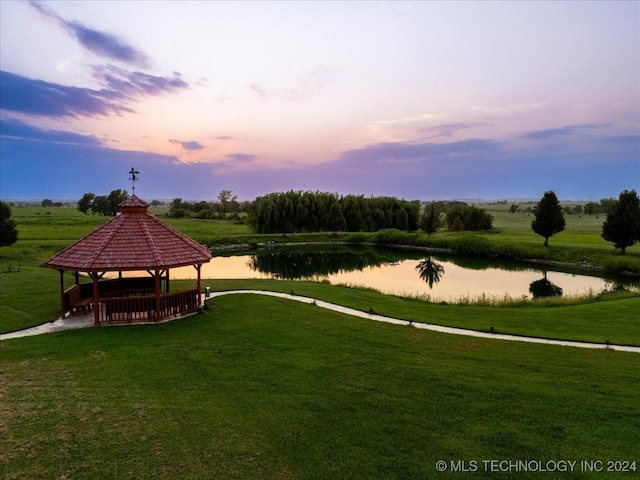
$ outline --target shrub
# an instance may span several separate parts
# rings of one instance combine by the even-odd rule
[[[385,229],[379,231],[373,235],[373,242],[385,245],[418,245],[422,244],[420,235],[415,233],[409,233],[394,229]]]
[[[472,235],[457,238],[452,242],[451,247],[456,253],[463,255],[492,256],[496,255],[495,249],[491,243],[482,237]]]
[[[470,206],[466,204],[457,204],[449,208],[446,213],[446,223],[450,231],[459,231],[463,230],[472,231],[488,230],[492,228],[493,217],[484,210],[475,206]]]
[[[168,216],[174,218],[183,218],[189,216],[189,212],[183,208],[179,208],[169,212]]]
[[[348,235],[347,236],[345,240],[348,242],[357,243],[366,243],[369,238],[370,237],[366,234],[361,232],[356,232],[358,233],[352,233]]]

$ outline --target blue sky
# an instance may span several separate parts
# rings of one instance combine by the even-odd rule
[[[482,198],[539,198],[547,190],[554,190],[561,199],[587,200],[615,196],[623,189],[640,189],[640,2],[170,2],[42,2],[0,1],[0,199],[78,199],[85,191],[103,195],[116,188],[130,189],[127,172],[133,167],[140,172],[136,193],[146,199],[214,200],[220,190],[230,189],[243,201],[274,191],[315,190],[419,199]]]

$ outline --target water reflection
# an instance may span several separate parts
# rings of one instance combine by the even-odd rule
[[[534,299],[539,298],[558,296],[562,296],[563,292],[562,288],[554,284],[547,279],[547,272],[545,271],[542,279],[534,281],[530,284],[529,291],[532,295]]]
[[[567,296],[583,295],[590,292],[597,293],[615,288],[628,288],[638,292],[638,283],[620,279],[612,280],[590,276],[551,271],[547,272],[527,264],[442,255],[438,254],[425,257],[423,252],[374,248],[334,247],[329,250],[309,247],[295,250],[270,249],[250,255],[220,256],[214,257],[210,263],[202,266],[202,279],[228,279],[273,278],[292,280],[328,281],[332,284],[342,284],[372,288],[382,292],[402,296],[428,296],[434,301],[451,301],[462,297],[475,298],[483,296],[520,298],[524,296],[531,298],[561,294]],[[196,270],[192,267],[171,269],[171,279],[194,278]]]
[[[332,251],[303,251],[269,252],[251,256],[248,263],[251,270],[267,273],[278,279],[292,280],[323,277],[338,273],[358,270],[360,271],[367,267],[379,266],[385,263],[385,259],[381,258],[371,251],[364,251],[359,254],[348,250]]]
[[[434,283],[439,283],[441,279],[444,274],[444,267],[440,264],[432,260],[431,257],[428,257],[423,260],[419,262],[415,269],[419,271],[420,277],[428,283],[430,289],[434,288],[433,287]]]

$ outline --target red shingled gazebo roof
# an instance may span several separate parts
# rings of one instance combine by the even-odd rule
[[[121,214],[45,262],[47,267],[63,270],[94,272],[136,270],[153,270],[205,263],[210,261],[211,254],[208,248],[194,241],[161,221],[146,211],[150,204],[133,195],[119,205]]]

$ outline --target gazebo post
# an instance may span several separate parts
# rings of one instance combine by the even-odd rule
[[[80,283],[79,271],[75,271],[75,284],[77,285],[81,284]]]
[[[61,318],[65,318],[64,317],[66,313],[65,299],[64,292],[65,288],[64,287],[64,270],[59,270],[60,278],[60,284],[61,306]]]
[[[162,274],[160,270],[155,270],[154,274],[155,294],[155,305],[156,303],[155,312],[155,321],[158,322],[162,320],[161,306],[160,279]]]
[[[164,285],[164,293],[168,293],[172,290],[169,289],[169,270],[167,267],[167,276]]]
[[[202,303],[201,296],[201,268],[202,264],[197,264],[193,266],[196,268],[197,272],[197,295],[198,309]]]
[[[98,282],[99,278],[97,272],[88,272],[93,281],[93,294],[94,316],[94,326],[100,326],[100,306],[98,301],[99,299],[99,289]]]

